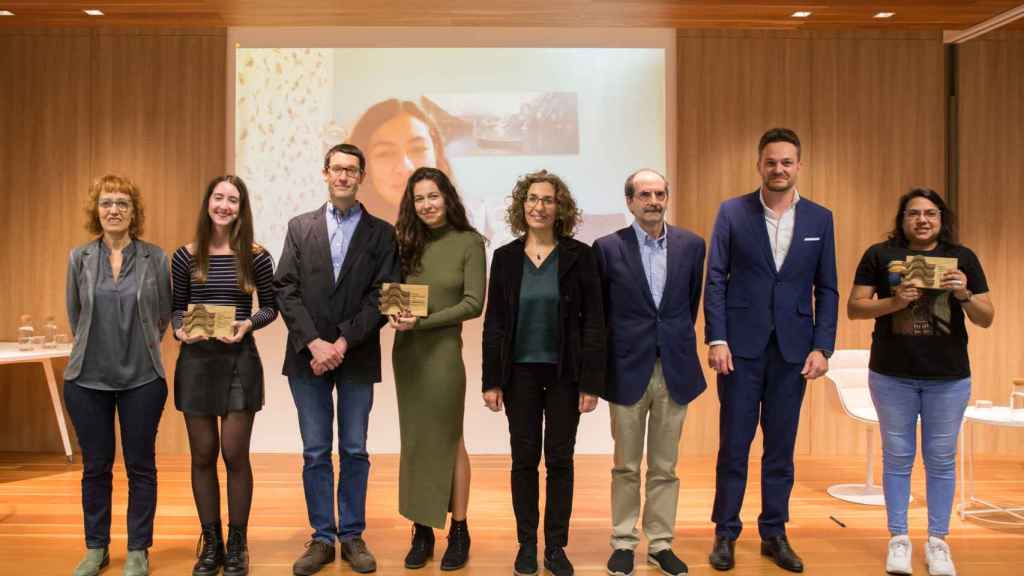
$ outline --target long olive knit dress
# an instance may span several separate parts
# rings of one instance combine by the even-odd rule
[[[449,506],[457,445],[462,436],[466,381],[462,353],[462,322],[479,316],[482,312],[485,290],[485,251],[483,238],[475,232],[461,231],[446,226],[432,231],[417,272],[405,278],[405,283],[429,285],[428,316],[419,319],[414,329],[396,334],[392,356],[397,392],[401,441],[399,499],[399,513],[414,522],[439,528],[444,528]]]

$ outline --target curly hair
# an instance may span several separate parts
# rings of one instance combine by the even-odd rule
[[[85,207],[86,219],[85,228],[91,234],[98,236],[103,235],[103,229],[99,217],[99,197],[105,193],[121,193],[129,196],[132,202],[131,219],[128,232],[131,238],[137,238],[141,236],[145,220],[144,209],[139,188],[131,179],[123,175],[111,174],[106,174],[93,182],[89,189],[88,200]]]
[[[455,230],[476,232],[475,228],[470,224],[463,204],[454,186],[444,172],[435,168],[421,167],[414,171],[408,180],[400,205],[398,220],[395,225],[403,279],[419,271],[423,253],[430,236],[430,230],[415,212],[414,189],[417,183],[424,180],[429,180],[436,184],[444,200],[445,208],[445,219]]]
[[[548,183],[554,188],[557,210],[554,226],[554,231],[557,237],[572,237],[582,222],[582,214],[572,196],[568,187],[562,179],[556,175],[545,170],[540,170],[521,177],[516,183],[511,196],[511,202],[506,210],[505,219],[512,233],[517,236],[524,236],[528,229],[525,216],[525,203],[531,186],[538,183]]]

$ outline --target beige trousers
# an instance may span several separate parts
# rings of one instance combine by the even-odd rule
[[[637,403],[628,406],[609,403],[612,433],[615,444],[612,477],[612,516],[613,528],[611,543],[613,549],[634,549],[640,541],[637,523],[641,512],[640,478],[641,462],[644,456],[645,430],[647,442],[647,465],[645,495],[642,526],[648,543],[648,553],[653,554],[671,548],[677,508],[679,481],[675,471],[681,434],[688,406],[676,403],[668,393],[660,360],[657,359],[651,379],[643,396]]]

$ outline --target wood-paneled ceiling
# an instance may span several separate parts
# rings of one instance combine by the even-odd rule
[[[241,26],[485,26],[508,27],[654,27],[687,28],[716,27],[787,29],[869,28],[890,29],[964,29],[1021,4],[1021,0],[906,0],[803,2],[768,0],[683,1],[675,0],[253,0],[66,0],[53,2],[36,0],[0,0],[0,10],[9,10],[16,15],[0,17],[0,27],[47,26],[145,26],[175,28]],[[895,12],[891,19],[877,19],[872,16],[879,11]],[[83,9],[101,9],[104,17],[88,17]],[[812,11],[810,18],[792,18],[793,11]]]

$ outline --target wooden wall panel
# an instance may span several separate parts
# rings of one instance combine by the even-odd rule
[[[0,208],[8,217],[4,243],[0,243],[0,277],[5,295],[0,314],[0,340],[13,340],[17,315],[26,311],[37,318],[55,313],[66,332],[64,290],[68,250],[87,239],[82,209],[91,180],[109,171],[129,175],[140,185],[146,210],[144,238],[170,251],[191,237],[198,202],[205,183],[225,169],[226,31],[120,30],[4,31],[0,35],[0,133],[6,135],[0,145]],[[60,451],[60,442],[40,368],[1,366],[0,371],[0,450]],[[158,449],[169,453],[188,450],[181,417],[169,399],[158,441]],[[168,336],[162,347],[170,380],[177,349]]]
[[[1021,343],[1024,338],[1024,292],[1021,288],[1024,265],[1024,230],[1021,226],[1024,206],[1024,32],[991,35],[960,46],[958,93],[960,122],[959,143],[960,162],[958,204],[961,241],[976,252],[985,270],[996,312],[994,325],[988,330],[970,329],[973,399],[988,399],[997,404],[1007,404],[1012,378],[1024,377],[1024,356],[1021,352]],[[1024,431],[978,427],[977,445],[978,451],[1017,454],[1024,452]]]
[[[719,204],[725,199],[754,190],[759,184],[756,168],[758,139],[765,130],[774,126],[789,126],[804,136],[810,131],[810,38],[804,33],[680,31],[677,40],[678,119],[677,178],[673,196],[675,222],[709,239]],[[718,446],[718,400],[714,374],[705,368],[710,390],[694,401],[689,410],[681,447],[684,454],[715,454]],[[798,452],[809,453],[808,425],[804,424],[798,437]],[[703,318],[697,326],[699,340],[703,342]],[[701,345],[697,351],[703,358],[707,349]],[[761,445],[759,434],[754,446]]]
[[[845,304],[857,262],[868,245],[883,238],[893,216],[895,199],[911,185],[925,185],[944,190],[944,143],[943,48],[938,33],[706,31],[680,30],[677,38],[679,111],[678,180],[673,197],[675,221],[709,239],[720,201],[753,190],[760,184],[755,169],[757,140],[766,129],[781,125],[795,129],[803,141],[802,167],[798,187],[801,194],[830,208],[835,213],[840,291],[839,348],[867,347],[870,342],[871,322],[845,320]],[[832,389],[824,379],[809,384],[797,444],[797,453],[823,455],[865,451],[865,429],[843,415]],[[682,446],[686,453],[707,454],[717,449],[718,402],[712,373],[704,370],[713,387],[695,403],[689,414]]]
[[[0,339],[12,340],[18,313],[56,314],[64,326],[63,291],[67,250],[86,239],[81,210],[89,180],[107,171],[121,171],[138,180],[148,208],[146,238],[170,249],[188,240],[202,184],[225,168],[225,39],[223,31],[20,31],[0,30],[0,165],[0,209],[9,217],[0,251],[0,285],[5,286],[0,314]],[[835,211],[841,294],[840,347],[866,347],[872,323],[845,321],[845,302],[856,263],[866,246],[882,237],[892,217],[895,198],[913,184],[943,189],[944,118],[942,46],[937,33],[678,31],[678,178],[673,191],[674,221],[708,238],[720,201],[756,188],[756,142],[763,130],[780,124],[796,129],[805,143],[800,192]],[[1023,375],[1018,322],[1024,303],[1015,283],[1024,241],[1014,219],[1021,211],[1022,83],[1014,72],[1024,69],[1020,38],[981,42],[964,47],[961,62],[961,152],[960,207],[965,242],[977,250],[988,272],[997,308],[996,326],[988,331],[972,330],[976,396],[1002,400],[1012,375]],[[0,450],[60,451],[60,443],[39,369],[0,366]],[[797,446],[801,454],[824,455],[863,451],[863,429],[843,416],[825,380],[810,385]],[[710,374],[711,389],[691,409],[681,450],[688,454],[713,454],[717,448],[717,394]],[[164,453],[188,450],[180,416],[169,403],[161,429],[159,447]],[[979,450],[1020,453],[1020,435],[979,433]],[[172,368],[177,347],[164,343],[165,362]]]
[[[812,160],[812,179],[804,179],[810,196],[834,212],[840,296],[840,315],[837,348],[869,348],[874,321],[852,321],[846,318],[846,306],[857,265],[866,247],[884,239],[893,225],[898,197],[914,186],[926,186],[945,194],[945,129],[944,56],[939,34],[926,32],[893,34],[861,33],[816,33],[811,48],[813,53]],[[866,427],[843,415],[832,385],[823,379],[813,383],[805,409],[810,411],[811,454],[822,456],[863,452],[866,447]]]

